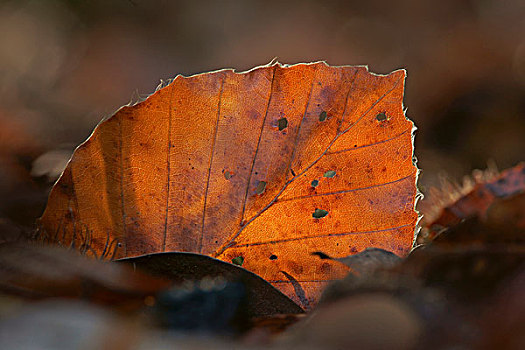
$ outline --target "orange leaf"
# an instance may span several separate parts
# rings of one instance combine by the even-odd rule
[[[84,249],[98,255],[122,257],[165,251],[197,252],[229,262],[238,257],[244,258],[243,267],[260,275],[305,307],[316,302],[321,286],[347,272],[338,262],[323,261],[311,253],[319,250],[335,257],[343,257],[370,247],[378,247],[403,255],[411,248],[417,215],[414,209],[417,170],[412,160],[412,122],[405,118],[402,103],[405,73],[402,69],[385,76],[371,74],[365,67],[331,67],[322,62],[289,66],[275,64],[240,73],[226,70],[186,77],[180,76],[138,105],[124,107],[97,127],[91,137],[79,147],[51,194],[41,222],[41,234],[50,240],[78,246],[84,241]]]

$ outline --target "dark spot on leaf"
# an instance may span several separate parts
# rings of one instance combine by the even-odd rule
[[[236,257],[232,259],[232,263],[239,266],[242,266],[244,262],[244,258],[241,256],[237,257]]]
[[[294,176],[295,178],[296,174],[293,170],[294,169],[290,169],[292,176]]]
[[[316,179],[311,182],[311,186],[315,188],[316,187],[319,185],[319,181]]]
[[[283,117],[278,120],[278,128],[280,132],[288,126],[288,122],[287,118]]]
[[[322,252],[319,251],[311,253],[313,255],[317,256],[321,259],[333,259],[330,256]]]
[[[336,175],[336,171],[332,170],[330,170],[326,172],[323,175],[323,176],[328,178],[332,178]]]
[[[225,179],[228,180],[232,177],[232,173],[231,175],[230,171],[225,171],[224,174]]]
[[[321,218],[326,217],[324,216],[328,215],[328,211],[321,209],[315,209],[315,210],[312,215],[313,217],[318,219]]]
[[[256,194],[260,195],[260,194],[264,193],[267,183],[264,181],[259,181],[259,182],[256,188]]]
[[[269,258],[271,260],[276,260],[277,258],[277,256],[272,254]]]
[[[327,115],[326,111],[322,111],[319,116],[319,121],[321,121],[321,122],[326,120],[327,119]]]
[[[380,122],[382,122],[388,119],[388,118],[385,112],[382,112],[376,115],[376,120]]]

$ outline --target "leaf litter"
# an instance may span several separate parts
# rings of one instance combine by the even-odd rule
[[[318,305],[311,305],[307,285],[297,277],[298,266],[278,249],[265,250],[263,255],[251,254],[251,250],[236,250],[224,262],[196,252],[149,252],[148,239],[135,239],[132,243],[139,245],[147,255],[122,257],[115,263],[86,259],[71,250],[93,257],[106,259],[121,250],[125,250],[130,242],[109,232],[98,233],[94,227],[76,219],[78,208],[73,200],[51,235],[42,225],[37,238],[41,245],[0,245],[1,307],[15,305],[0,323],[0,345],[4,347],[25,342],[21,334],[34,334],[35,325],[41,314],[56,321],[45,326],[53,333],[55,327],[70,326],[69,336],[64,336],[62,344],[68,348],[97,322],[113,335],[110,339],[102,337],[100,331],[92,331],[89,346],[104,343],[130,349],[129,338],[147,348],[211,346],[202,334],[231,335],[235,338],[212,340],[215,348],[238,346],[257,348],[262,343],[268,348],[393,348],[496,347],[506,343],[511,348],[519,348],[523,338],[517,331],[525,320],[521,299],[524,289],[523,239],[525,231],[524,172],[521,164],[495,178],[479,181],[472,191],[466,191],[447,205],[431,209],[431,213],[445,213],[452,208],[464,210],[451,220],[441,221],[440,231],[426,237],[410,254],[370,242],[368,246],[324,250],[328,245],[308,246],[305,252],[324,270],[339,266],[342,278],[328,284]],[[242,257],[242,265],[259,260],[271,263],[285,261],[288,269],[279,271],[295,290],[294,294],[286,293],[303,307],[307,305],[316,311],[302,317],[300,307],[274,287],[283,281],[268,281],[230,262]],[[292,180],[285,181],[285,187],[252,221],[265,216],[271,207],[295,198],[285,195],[288,185],[294,196],[311,196],[315,187],[312,178],[322,178],[327,168],[319,168],[315,176],[308,177],[302,167],[293,165]],[[63,193],[77,197],[74,182],[61,181],[56,185]],[[194,334],[182,339],[167,339],[159,342],[158,334],[172,334],[173,331]],[[98,321],[84,323],[75,329],[72,315]],[[135,216],[123,216],[123,228],[133,227]],[[423,230],[434,230],[436,225],[430,220],[423,222]],[[48,304],[48,299],[72,300],[65,304]],[[364,166],[361,174],[375,176],[374,169]],[[256,164],[250,176],[265,175]],[[374,146],[358,145],[352,140],[350,148],[364,149]],[[188,160],[190,168],[199,164],[194,155]],[[480,201],[479,191],[489,195],[489,202]],[[38,340],[43,349],[50,343],[40,335]],[[325,180],[334,181],[345,173],[333,165],[339,175]],[[303,241],[303,236],[288,236],[292,242]],[[383,124],[392,121],[389,114],[386,120],[371,120]],[[222,180],[234,181],[238,176],[228,178],[220,172]],[[337,239],[333,241],[338,248],[346,242]],[[257,194],[254,185],[250,190],[263,198],[267,191]],[[226,250],[240,245],[235,239]],[[268,190],[272,191],[273,178],[269,177]],[[127,322],[131,318],[139,321],[134,326]],[[242,227],[251,222],[243,216]],[[49,243],[58,244],[61,248],[48,247]],[[329,152],[345,153],[346,148]],[[62,177],[72,179],[67,170]],[[304,189],[298,186],[304,176]],[[207,178],[213,177],[208,167]]]

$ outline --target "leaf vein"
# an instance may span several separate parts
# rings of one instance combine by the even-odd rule
[[[378,233],[396,230],[406,227],[411,226],[412,222],[411,223],[389,228],[372,230],[366,231],[359,231],[336,233],[323,234],[307,236],[290,238],[258,242],[229,246],[232,247],[239,248],[255,246],[262,245],[282,243],[293,241],[303,240],[317,238],[328,237],[332,237],[352,235],[358,235]]]
[[[270,103],[272,98],[275,76],[275,74],[277,67],[276,65],[273,70],[271,82],[270,87],[270,91],[264,117],[262,123],[255,152],[254,153],[246,187],[240,223],[243,224],[245,212],[248,194],[252,176],[255,165],[256,160],[260,145],[264,128],[268,114]]]
[[[352,81],[352,83],[349,88],[345,98],[345,102],[342,115],[341,120],[338,126],[337,132],[340,132],[340,128],[343,124],[345,116],[348,103],[348,101],[350,94],[352,91],[356,81],[356,77],[359,71],[360,70],[356,69]]]
[[[353,128],[360,121],[379,103],[396,88],[401,80],[401,78],[396,81],[396,82],[392,88],[387,91],[374,102],[356,121],[343,131],[338,133],[323,152],[309,165],[302,171],[286,182],[282,188],[270,202],[252,217],[224,244],[215,252],[215,257],[221,254],[232,245],[235,240],[248,225],[274,204],[280,196],[293,181],[300,176],[301,176],[318,162],[329,150],[334,143],[343,135]],[[244,216],[244,209],[243,214]]]
[[[213,141],[211,150],[207,177],[203,208],[202,223],[201,233],[199,237],[198,246],[198,251],[202,254],[204,232],[205,226],[205,221],[207,205],[207,201],[209,189],[211,175],[211,171],[213,163],[214,153],[216,145],[219,123],[221,107],[222,96],[223,94],[224,84],[226,77],[223,78],[219,91],[217,110],[217,116],[214,130]]]
[[[316,79],[317,67],[316,68],[312,78],[312,81],[307,101],[304,112],[300,121],[297,132],[295,138],[293,146],[291,158],[287,167],[287,170],[285,176],[287,177],[289,172],[290,172],[292,165],[294,159],[296,154],[296,150],[299,139],[301,128],[302,125],[308,111],[312,95],[312,93]]]
[[[123,147],[122,142],[123,144],[122,120],[119,119],[118,125],[119,127],[119,139],[118,146],[119,144],[120,162],[120,188],[121,206],[122,226],[123,224],[122,230],[124,250],[124,256],[127,252],[126,243],[126,215],[125,211],[124,192],[124,172]]]
[[[171,140],[172,120],[173,97],[174,91],[173,86],[169,95],[168,126],[168,141],[167,148],[166,165],[167,173],[166,177],[167,185],[166,194],[165,215],[164,230],[163,234],[162,251],[166,251],[166,245],[168,225],[170,192],[171,162],[171,146],[172,138]]]
[[[278,201],[279,203],[289,201],[293,201],[308,198],[325,196],[353,192],[370,189],[384,186],[400,182],[409,178],[415,174],[413,172],[412,174],[405,176],[395,180],[379,184],[377,184],[365,187],[350,189],[324,193],[319,193],[308,195],[300,196],[289,198],[283,199]]]
[[[404,135],[410,131],[411,130],[406,130],[401,133],[394,136],[388,139],[383,140],[368,144],[357,147],[354,147],[326,153],[326,155],[329,155],[343,153],[359,149],[377,145],[379,144],[386,143],[390,141],[394,140]]]

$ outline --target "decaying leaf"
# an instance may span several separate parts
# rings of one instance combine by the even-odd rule
[[[136,309],[144,306],[144,298],[152,296],[170,286],[171,282],[166,279],[157,278],[136,272],[126,266],[121,266],[87,258],[75,252],[69,251],[63,248],[15,243],[0,244],[0,293],[10,294],[31,299],[54,298],[79,298],[103,304],[109,304],[113,307],[124,306],[128,309],[132,306]]]
[[[204,255],[188,253],[170,253],[161,253],[121,259],[116,261],[130,265],[151,275],[168,278],[178,284],[194,281],[202,283],[208,280],[220,278],[225,282],[236,282],[244,286],[244,311],[248,317],[259,317],[277,314],[293,314],[303,312],[300,307],[260,277],[242,268]]]
[[[124,107],[97,127],[90,138],[79,147],[50,195],[49,202],[40,222],[41,238],[69,245],[89,247],[86,252],[100,256],[130,257],[154,252],[175,251],[201,253],[229,262],[238,257],[244,258],[243,267],[259,275],[304,306],[316,302],[321,287],[331,280],[344,276],[347,269],[336,262],[321,260],[310,254],[319,250],[335,257],[344,257],[373,245],[404,256],[412,245],[417,214],[414,209],[417,169],[413,163],[412,131],[413,123],[405,118],[402,103],[405,73],[402,69],[385,76],[370,74],[366,67],[331,67],[323,63],[301,64],[286,67],[278,63],[241,73],[225,70],[188,77],[179,76],[140,104]],[[297,297],[298,291],[307,299]]]
[[[422,234],[418,238],[418,243],[424,243],[435,238],[443,230],[455,226],[463,220],[476,217],[492,226],[497,222],[504,225],[525,228],[525,216],[524,207],[520,203],[525,193],[525,163],[521,163],[498,174],[493,171],[479,172],[474,174],[473,178],[460,188],[446,183],[442,189],[432,189],[429,199],[424,200],[419,208],[424,215]]]

